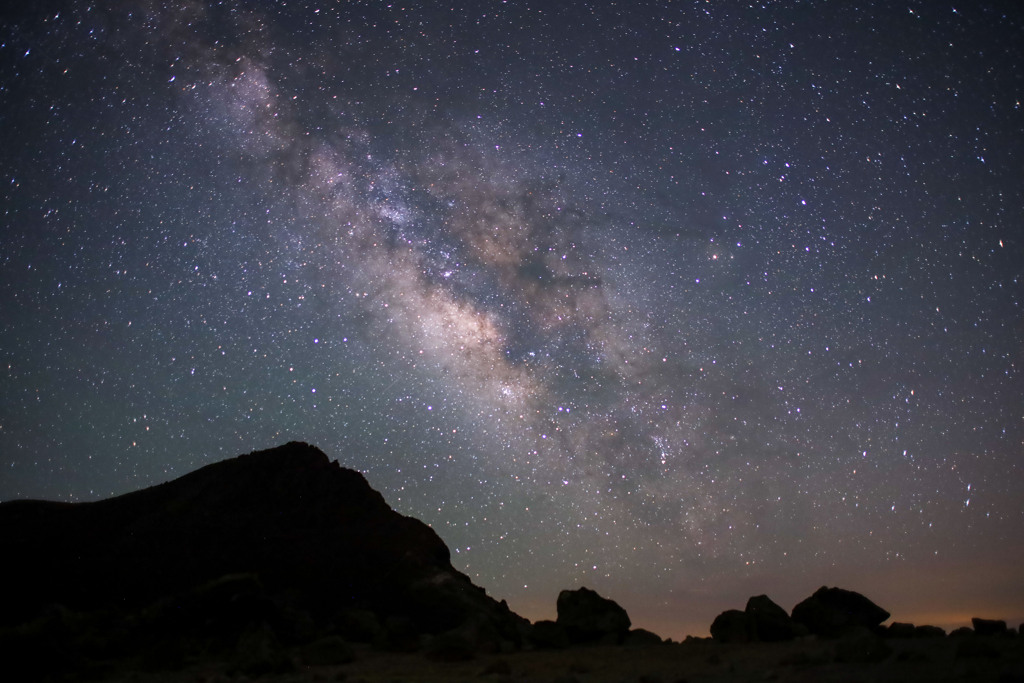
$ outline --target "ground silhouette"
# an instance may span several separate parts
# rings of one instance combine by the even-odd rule
[[[765,595],[750,597],[744,610],[727,610],[710,626],[713,637],[674,643],[642,629],[634,629],[623,607],[585,587],[563,591],[557,598],[558,620],[530,624],[451,566],[449,550],[430,526],[396,513],[359,473],[341,467],[312,445],[296,442],[212,464],[170,482],[103,501],[75,504],[17,500],[0,504],[0,537],[3,541],[0,623],[0,675],[5,680],[129,680],[140,682],[254,679],[277,681],[319,680],[408,681],[488,680],[503,681],[732,681],[737,680],[1024,681],[1024,639],[1002,621],[983,619],[948,636],[940,629],[897,622],[883,627],[888,612],[852,590],[822,587],[788,613]]]

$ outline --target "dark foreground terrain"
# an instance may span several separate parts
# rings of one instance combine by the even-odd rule
[[[80,504],[15,501],[0,504],[0,681],[135,681],[140,683],[266,681],[522,681],[674,683],[680,681],[1024,681],[1024,637],[1001,621],[976,619],[973,626],[948,634],[935,627],[886,622],[890,613],[854,591],[823,586],[788,612],[764,595],[750,597],[744,609],[727,609],[710,624],[711,638],[672,643],[632,625],[624,608],[586,588],[562,591],[557,598],[557,620],[529,623],[452,567],[447,547],[428,525],[395,513],[359,473],[344,469],[312,445],[293,443],[215,463],[165,484],[104,501]]]
[[[1011,683],[1024,680],[1024,644],[1018,639],[997,639],[981,637],[974,641],[956,639],[886,641],[887,653],[881,661],[848,661],[851,655],[842,653],[849,644],[812,639],[783,643],[721,644],[708,639],[636,646],[586,646],[560,651],[524,651],[507,654],[478,655],[468,661],[436,662],[419,653],[378,652],[367,646],[352,647],[353,662],[341,665],[306,665],[297,654],[293,671],[252,676],[233,671],[230,662],[200,662],[177,671],[149,672],[138,671],[108,672],[104,680],[142,683],[264,681],[275,683],[315,681],[420,682],[476,681],[511,682],[520,681],[598,683],[649,683],[759,681],[877,682],[986,681]]]

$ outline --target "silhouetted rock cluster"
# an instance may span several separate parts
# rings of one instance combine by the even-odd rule
[[[795,606],[790,615],[764,595],[749,598],[745,610],[727,610],[716,617],[710,628],[713,641],[726,644],[790,641],[807,635],[780,663],[802,667],[840,667],[833,670],[858,671],[853,680],[872,678],[885,667],[902,667],[902,672],[892,680],[948,680],[961,680],[961,675],[970,680],[1021,680],[1022,665],[999,663],[1017,660],[1024,654],[1024,640],[1002,620],[972,618],[972,627],[962,627],[948,634],[940,627],[894,622],[887,627],[881,626],[890,614],[859,593],[838,588],[823,587]],[[929,673],[920,678],[910,663],[929,669]],[[947,664],[932,666],[933,658],[942,658]]]
[[[764,595],[749,598],[745,610],[728,610],[718,615],[710,627],[713,640],[723,643],[778,642],[792,640],[801,636],[814,636],[834,642],[833,661],[838,663],[869,664],[884,661],[893,654],[893,647],[887,641],[917,639],[946,639],[946,633],[941,627],[894,622],[887,627],[881,625],[890,614],[859,593],[838,588],[821,587],[811,596],[797,604],[790,615]],[[1018,636],[1017,632],[1001,620],[972,618],[972,627],[957,628],[948,637],[957,642],[955,655],[959,659],[974,659],[998,656],[1000,650],[993,641]]]
[[[826,637],[838,637],[862,629],[875,632],[883,621],[889,618],[889,613],[858,593],[838,588],[821,587],[811,596],[796,605],[790,614],[764,595],[750,597],[744,611],[729,610],[719,615],[711,626],[711,634],[715,640],[734,643],[755,642],[778,642],[791,640],[799,636],[809,634]]]
[[[744,611],[736,610],[728,610],[717,617],[712,624],[710,630],[713,638],[721,642],[740,643],[761,641],[766,642],[777,642],[789,640],[806,633],[784,610],[765,595],[750,597]]]

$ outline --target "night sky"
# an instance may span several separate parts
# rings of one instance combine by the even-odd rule
[[[1018,2],[452,2],[150,2],[20,2],[0,19],[0,499],[96,500],[167,481],[210,462],[295,440],[310,442],[365,476],[396,510],[430,523],[452,550],[454,566],[529,619],[553,618],[558,590],[585,585],[619,601],[638,625],[675,638],[705,633],[716,614],[763,592],[787,609],[825,583],[862,592],[904,621],[952,626],[975,616],[1024,619],[1024,5]]]

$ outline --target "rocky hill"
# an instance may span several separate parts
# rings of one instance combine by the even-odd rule
[[[428,636],[459,630],[472,647],[517,648],[525,622],[451,566],[447,546],[427,524],[396,513],[359,473],[340,466],[315,447],[296,442],[212,464],[170,482],[103,501],[77,504],[17,500],[0,504],[0,538],[4,539],[2,626],[22,632],[34,620],[53,621],[55,613],[70,614],[109,641],[113,633],[130,630],[135,641],[149,630],[165,641],[169,632],[182,639],[181,650],[209,649],[211,634],[231,640],[268,625],[275,639],[309,640],[323,633],[342,633],[348,640],[385,641],[398,649]],[[27,643],[4,641],[17,654]],[[127,649],[145,649],[146,643],[133,642]],[[66,615],[57,631],[69,631]]]

